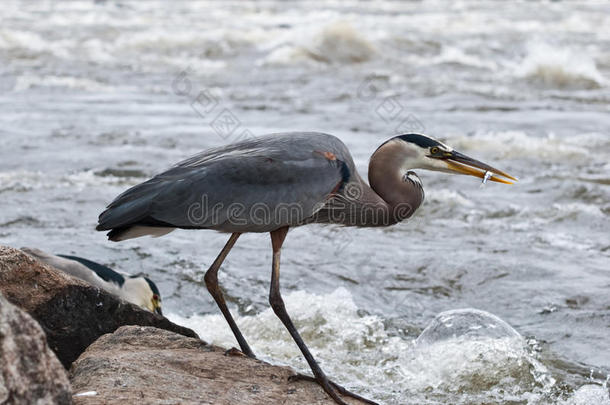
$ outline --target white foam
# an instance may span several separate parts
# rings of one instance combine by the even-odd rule
[[[409,379],[409,387],[417,387],[420,391],[432,390],[439,390],[453,392],[467,392],[478,393],[501,387],[509,392],[516,394],[523,393],[526,386],[535,383],[535,377],[530,372],[530,366],[534,360],[529,355],[521,339],[512,337],[470,339],[461,337],[448,339],[444,341],[420,347],[408,361],[408,366],[404,367],[405,377]],[[546,372],[545,368],[541,369]]]
[[[336,22],[324,28],[318,36],[310,50],[319,57],[327,59],[334,62],[350,63],[368,61],[375,53],[375,49],[371,43],[350,24],[346,22]]]
[[[22,49],[37,53],[40,53],[48,50],[49,43],[46,41],[39,35],[34,32],[30,31],[13,30],[9,29],[4,29],[0,31],[0,49]]]
[[[534,42],[527,45],[527,54],[515,72],[517,76],[539,81],[548,86],[560,88],[572,87],[595,88],[606,86],[609,82],[599,71],[592,56],[587,54],[581,50],[577,51],[566,47],[555,47],[541,42]]]
[[[319,296],[300,291],[286,294],[284,298],[289,314],[302,336],[313,352],[335,353],[339,357],[347,356],[347,351],[364,348],[370,344],[380,343],[386,336],[384,332],[382,320],[374,316],[360,317],[350,294],[346,289],[341,288],[325,296]],[[301,354],[282,324],[270,308],[255,316],[237,317],[237,322],[255,351],[263,353],[267,358],[281,361],[306,371],[308,367],[301,358]],[[170,315],[170,319],[193,328],[203,339],[211,343],[223,346],[231,346],[236,344],[232,334],[222,315],[194,316],[186,319],[176,315]]]
[[[352,24],[344,21],[339,21],[327,25],[314,35],[312,40],[308,34],[304,39],[295,35],[290,43],[277,47],[259,63],[264,64],[294,64],[306,61],[317,63],[357,63],[367,61],[375,55],[376,50],[372,43],[367,40],[366,36],[357,31]]]
[[[610,397],[608,394],[608,388],[604,385],[599,385],[589,384],[581,387],[573,393],[572,397],[569,398],[563,402],[561,402],[561,405],[610,405]]]
[[[21,91],[35,87],[56,87],[76,89],[95,92],[111,91],[112,87],[90,79],[64,76],[58,76],[50,75],[42,76],[29,74],[25,74],[17,77],[13,90],[16,91]]]
[[[559,232],[556,231],[552,232],[541,232],[538,236],[538,240],[543,243],[562,249],[587,251],[595,248],[598,242],[590,239],[586,239],[581,236],[576,237],[572,234],[564,232]],[[563,217],[555,217],[553,221],[557,221],[563,219]],[[580,211],[576,212],[580,214]],[[603,218],[603,215],[599,216]]]
[[[464,207],[472,207],[475,205],[473,201],[470,200],[464,196],[459,192],[451,189],[437,188],[438,189],[431,188],[426,191],[426,203],[433,203],[433,204],[445,207],[463,206]]]
[[[479,310],[467,308],[447,311],[437,315],[416,340],[416,349],[409,364],[409,370],[419,370],[419,377],[424,374],[426,378],[414,378],[411,384],[426,383],[419,388],[423,390],[438,389],[445,391],[478,393],[500,388],[514,395],[523,393],[526,384],[533,384],[546,378],[548,374],[547,369],[530,355],[523,339],[516,330],[495,315]],[[533,366],[538,372],[533,374],[529,369]],[[553,380],[549,379],[549,384],[554,384]]]
[[[452,63],[480,68],[488,69],[494,71],[498,68],[498,65],[494,62],[490,60],[484,60],[472,55],[467,54],[462,50],[456,47],[448,46],[444,46],[440,54],[436,57],[432,59],[432,62],[437,64],[446,63]]]
[[[303,62],[313,64],[318,63],[317,61],[312,59],[310,54],[304,47],[289,45],[283,45],[270,52],[265,58],[258,62],[259,65],[290,65]]]
[[[94,186],[96,187],[102,184],[107,185],[127,185],[137,184],[138,179],[128,177],[102,176],[96,175],[94,170],[88,170],[71,173],[52,173],[37,171],[15,170],[0,172],[0,190],[11,189],[23,192],[35,189],[50,189],[63,187],[67,187],[79,190],[87,187]]]
[[[464,336],[414,344],[411,340],[389,335],[384,326],[384,320],[377,316],[360,314],[349,292],[341,287],[328,295],[315,295],[300,291],[284,295],[288,311],[304,339],[325,370],[335,379],[383,402],[403,402],[408,398],[427,398],[430,393],[440,396],[453,395],[459,391],[478,398],[492,398],[502,392],[522,399],[532,395],[531,389],[555,383],[547,375],[546,369],[529,354],[523,341],[518,334],[495,336]],[[272,310],[268,309],[254,316],[237,316],[236,321],[256,354],[269,362],[287,364],[301,371],[310,372],[298,349]],[[170,313],[170,320],[196,330],[203,340],[225,347],[235,346],[236,343],[222,315],[193,316],[186,318]]]
[[[493,156],[497,156],[502,159],[509,158],[532,158],[538,160],[553,161],[565,161],[565,159],[590,159],[600,156],[594,146],[607,143],[607,136],[603,134],[597,134],[593,136],[580,135],[571,137],[558,137],[553,134],[549,134],[545,136],[532,136],[522,131],[500,131],[496,132],[485,132],[478,133],[473,136],[466,136],[462,135],[449,138],[447,142],[458,150],[469,151],[481,151]]]

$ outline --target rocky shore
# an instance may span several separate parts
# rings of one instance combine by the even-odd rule
[[[206,344],[191,330],[175,324],[161,316],[148,312],[33,259],[19,250],[0,246],[0,404],[244,404],[334,404],[316,383],[305,381],[293,381],[289,377],[295,374],[290,368],[275,366],[240,355],[227,355],[226,349]],[[349,404],[360,404],[357,400],[345,399]]]

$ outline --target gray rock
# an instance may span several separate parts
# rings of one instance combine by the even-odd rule
[[[114,332],[118,327],[125,325],[136,325],[151,326],[172,331],[186,336],[197,337],[194,331],[175,324],[160,315],[149,312],[38,261],[19,250],[7,247],[0,246],[0,292],[11,302],[27,312],[40,323],[47,337],[48,343],[66,369],[92,343],[99,337],[105,334]]]
[[[38,404],[71,404],[71,389],[67,373],[53,352],[48,347],[44,333],[38,323],[26,313],[10,303],[0,293],[0,404],[23,405]]]
[[[189,338],[167,331],[149,327],[124,326],[112,334],[104,335],[89,347],[72,366],[70,374],[75,404],[178,404],[253,405],[284,404],[331,405],[335,404],[316,383],[305,381],[290,381],[289,377],[295,374],[290,368],[275,366],[240,355],[225,355],[224,349],[206,344],[198,339]],[[350,404],[363,404],[350,398],[344,400]]]

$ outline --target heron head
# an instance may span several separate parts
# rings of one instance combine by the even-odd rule
[[[491,181],[508,184],[514,184],[505,178],[516,181],[516,178],[506,173],[487,164],[460,153],[449,146],[441,142],[427,136],[419,134],[405,134],[394,137],[389,142],[394,142],[410,157],[407,160],[409,167],[405,169],[418,168],[449,173],[455,173],[469,175],[481,178],[486,178]]]
[[[121,295],[124,299],[150,311],[162,315],[161,304],[161,295],[155,283],[148,278],[141,275],[133,275],[125,279],[125,281],[121,288]]]
[[[156,314],[162,315],[161,302],[161,296],[159,291],[155,283],[151,280],[145,277],[144,278],[149,286],[152,295],[150,299],[150,305],[149,309],[153,312],[158,313]]]

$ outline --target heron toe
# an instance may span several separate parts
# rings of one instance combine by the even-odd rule
[[[240,356],[249,357],[255,359],[256,359],[256,356],[252,353],[249,354],[251,355],[246,354],[240,350],[235,347],[231,347],[231,348],[225,351],[224,355],[227,356]]]
[[[379,405],[379,404],[371,400],[365,398],[357,394],[351,392],[346,389],[342,386],[336,383],[329,379],[326,379],[326,382],[335,390],[342,395],[350,397],[371,405]],[[301,380],[313,382],[320,384],[324,389],[324,384],[314,377],[299,373],[298,373],[289,377],[289,381],[297,381]]]

